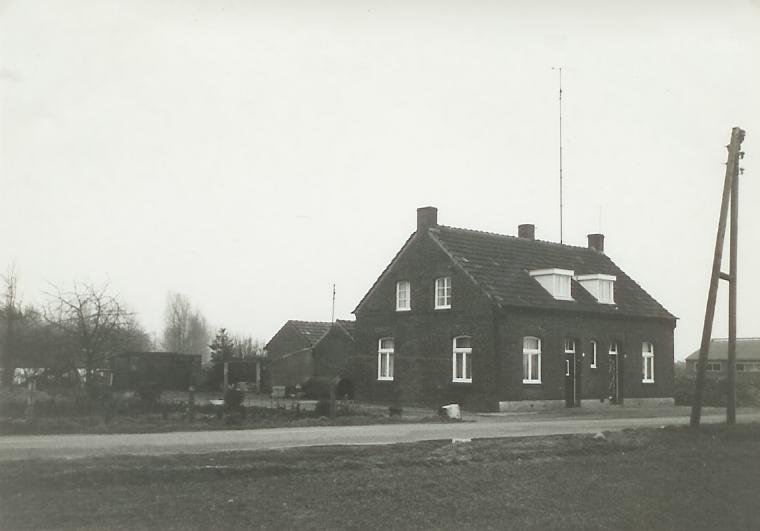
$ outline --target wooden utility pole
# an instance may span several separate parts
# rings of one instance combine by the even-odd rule
[[[719,280],[729,280],[729,352],[728,356],[729,386],[727,408],[727,420],[729,424],[735,422],[735,354],[736,332],[736,299],[738,214],[738,187],[739,159],[744,155],[740,150],[746,132],[734,126],[728,148],[728,155],[713,263],[698,363],[696,384],[690,422],[692,427],[698,427],[700,423],[702,398],[705,376],[705,372],[712,332]],[[729,202],[731,207],[730,264],[730,274],[721,273],[721,266]]]

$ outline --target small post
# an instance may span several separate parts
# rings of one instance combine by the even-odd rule
[[[336,384],[332,384],[330,388],[330,396],[329,413],[331,418],[335,418],[336,414]]]
[[[256,359],[256,387],[257,393],[261,393],[261,361],[260,359]]]
[[[195,389],[192,384],[188,389],[188,420],[192,422],[195,418]]]

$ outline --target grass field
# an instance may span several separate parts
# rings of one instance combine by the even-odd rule
[[[0,529],[491,529],[678,530],[753,529],[760,527],[760,425],[745,425],[732,428],[709,427],[696,434],[685,429],[637,430],[606,434],[604,441],[582,436],[484,440],[456,443],[445,441],[383,446],[305,448],[274,451],[159,457],[126,457],[63,461],[30,461],[0,463]]]

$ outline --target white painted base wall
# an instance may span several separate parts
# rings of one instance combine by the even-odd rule
[[[535,401],[503,401],[499,402],[499,412],[519,412],[541,410],[565,408],[565,400],[537,400]]]
[[[620,406],[610,403],[609,399],[585,399],[581,400],[581,407],[591,409],[604,409],[618,407],[638,407],[645,408],[668,407],[673,407],[675,404],[673,397],[664,397],[660,398],[625,398],[624,403]],[[503,401],[499,402],[499,412],[518,412],[533,411],[566,408],[565,400],[538,400],[536,401]]]

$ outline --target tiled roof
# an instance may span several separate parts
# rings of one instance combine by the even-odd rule
[[[320,322],[304,321],[290,320],[289,323],[296,328],[301,335],[309,342],[310,346],[313,346],[328,332],[332,325],[330,322]]]
[[[587,248],[438,225],[428,230],[430,234],[475,283],[496,303],[503,306],[533,308],[564,309],[608,314],[629,315],[675,319],[672,315],[616,265],[604,254]],[[601,304],[579,284],[573,279],[571,289],[573,301],[556,300],[529,275],[530,270],[553,268],[573,270],[575,275],[592,274],[606,274],[615,276],[614,296],[615,304]]]
[[[737,338],[736,345],[736,360],[753,360],[760,361],[760,338]],[[724,338],[720,339],[713,339],[710,343],[708,355],[708,360],[724,361],[728,359],[728,340]],[[693,361],[698,361],[699,355],[699,349],[686,357],[686,360]]]
[[[353,339],[355,334],[356,326],[356,322],[351,320],[336,320],[336,323],[347,332],[349,336]]]

